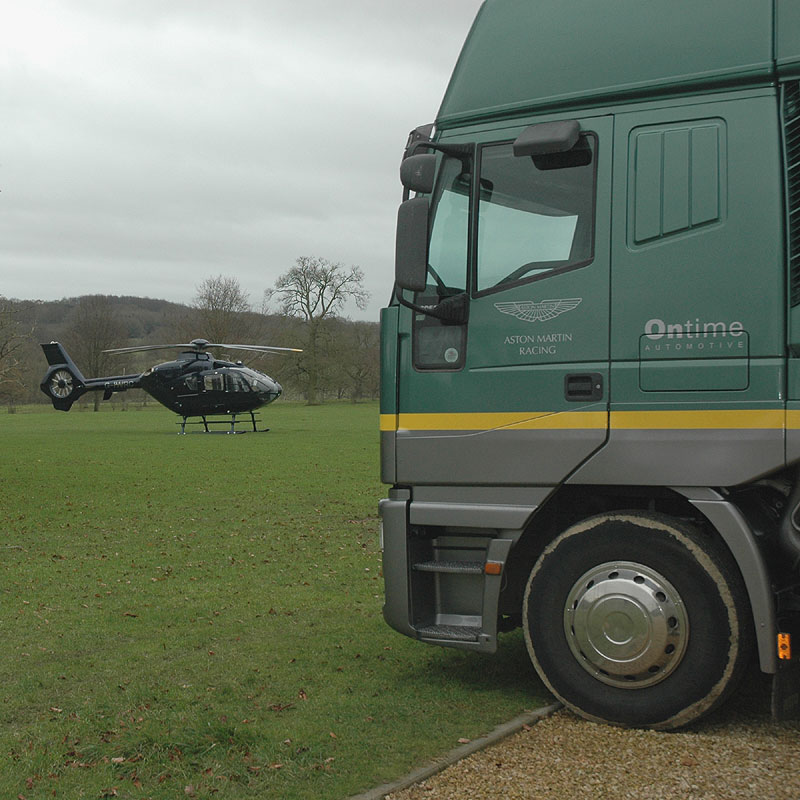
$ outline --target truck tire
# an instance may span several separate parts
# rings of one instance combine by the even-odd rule
[[[713,710],[734,687],[747,663],[752,645],[751,615],[744,584],[734,560],[721,542],[686,523],[663,515],[635,512],[598,515],[571,526],[549,545],[531,570],[523,601],[523,626],[529,654],[536,670],[551,692],[575,712],[589,719],[624,726],[674,730]]]

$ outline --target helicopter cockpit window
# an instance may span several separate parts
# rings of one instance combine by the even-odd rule
[[[204,386],[207,391],[224,391],[223,380],[223,376],[218,373],[204,375]]]
[[[197,374],[191,374],[186,376],[184,382],[185,386],[189,391],[194,392],[198,391],[199,387],[199,382]]]
[[[245,392],[249,390],[249,388],[245,380],[240,374],[231,373],[226,375],[226,387],[227,391],[236,392]]]

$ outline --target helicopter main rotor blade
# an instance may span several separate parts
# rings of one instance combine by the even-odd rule
[[[103,350],[103,353],[116,354],[171,349],[181,349],[199,352],[203,352],[210,348],[236,349],[267,353],[272,352],[302,352],[302,349],[284,347],[255,345],[226,344],[218,343],[211,343],[203,339],[198,339],[188,343],[182,343],[158,345],[145,345]]]
[[[303,350],[295,348],[271,346],[253,345],[225,344],[209,344],[208,347],[218,347],[228,349],[233,349],[246,350],[256,352],[303,352]]]
[[[103,350],[102,352],[113,354],[146,351],[181,348],[190,349],[198,349],[196,344],[191,343],[186,343],[182,344],[148,345]]]

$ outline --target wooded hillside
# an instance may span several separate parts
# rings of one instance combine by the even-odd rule
[[[307,351],[298,355],[258,355],[237,351],[236,355],[218,352],[219,357],[241,360],[279,380],[288,399],[319,401],[348,398],[354,401],[377,397],[379,378],[379,324],[349,320],[333,316],[317,322],[314,337],[316,364],[310,364],[307,343],[310,325],[304,320],[283,314],[239,311],[222,315],[218,310],[141,297],[93,295],[52,301],[6,300],[0,296],[0,401],[12,409],[18,404],[48,402],[38,386],[48,367],[39,343],[60,341],[87,377],[141,372],[151,365],[173,358],[171,353],[146,352],[113,357],[99,354],[106,348],[187,342],[195,338],[220,339],[233,343],[261,344],[303,348]],[[113,396],[112,403],[154,402],[139,390]],[[309,375],[313,373],[313,396],[309,397]],[[95,399],[87,394],[80,402],[91,405]]]

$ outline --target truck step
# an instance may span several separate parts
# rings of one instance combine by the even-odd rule
[[[482,574],[484,570],[484,563],[477,561],[427,561],[414,564],[413,569],[418,571],[429,572],[455,574]]]
[[[462,641],[477,642],[482,628],[473,626],[432,624],[417,629],[420,636],[427,639],[433,639],[453,641]]]

